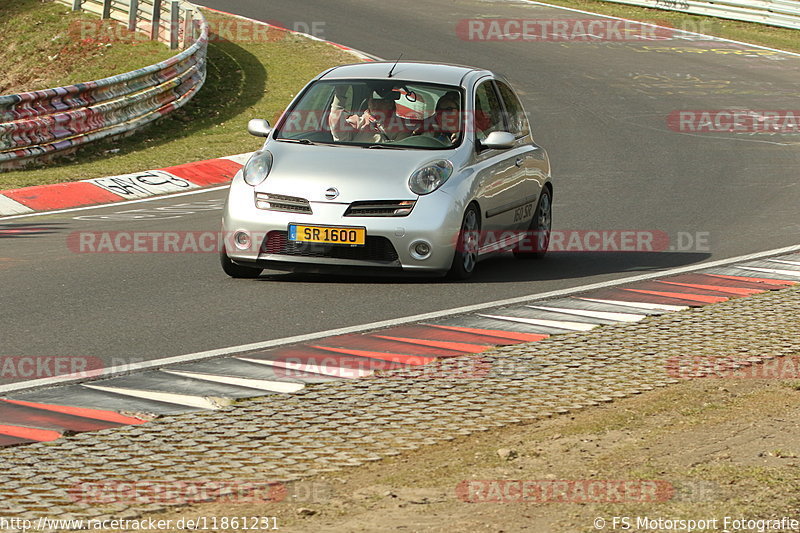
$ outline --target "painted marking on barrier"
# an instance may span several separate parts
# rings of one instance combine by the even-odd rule
[[[478,314],[478,316],[504,321],[508,321],[566,330],[577,331],[588,331],[597,327],[597,324],[593,324],[565,321],[561,321],[538,319],[526,318],[500,315]]]
[[[185,191],[199,187],[199,185],[162,170],[152,170],[143,172],[93,179],[87,181],[126,199],[139,198]]]
[[[293,393],[303,389],[305,384],[300,383],[272,381],[257,379],[202,373],[197,372],[162,369],[162,372],[188,378],[232,385],[267,391],[283,393]]]
[[[194,162],[160,169],[166,172],[189,181],[200,186],[213,185],[230,182],[238,171],[242,168],[242,165],[234,161],[227,159],[212,159],[210,160]]]
[[[546,306],[528,305],[525,307],[542,310],[579,316],[622,322],[636,322],[643,319],[648,315],[616,312],[611,312],[587,310]]]
[[[9,215],[15,215],[19,214],[32,213],[34,210],[12,199],[0,194],[0,216]]]

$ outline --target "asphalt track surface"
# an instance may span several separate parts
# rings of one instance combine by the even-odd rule
[[[784,110],[798,108],[800,57],[729,43],[677,39],[653,42],[479,42],[461,40],[455,31],[458,20],[481,17],[524,18],[590,18],[582,14],[530,4],[492,1],[455,1],[375,2],[371,0],[316,1],[234,0],[202,3],[208,6],[290,26],[318,23],[324,38],[380,56],[470,64],[506,73],[521,93],[537,142],[548,149],[554,169],[556,229],[597,230],[656,230],[676,237],[679,232],[708,234],[710,250],[651,253],[612,252],[559,252],[540,262],[522,262],[506,256],[485,261],[470,283],[453,283],[427,279],[335,278],[268,272],[258,280],[231,280],[221,272],[214,253],[156,254],[77,254],[66,245],[69,234],[84,231],[217,231],[224,191],[60,214],[0,221],[0,356],[92,356],[110,366],[256,342],[554,290],[796,244],[800,228],[800,183],[800,135],[679,133],[667,128],[666,117],[675,110],[722,109]],[[130,209],[145,209],[145,218],[130,219]],[[170,210],[158,209],[188,203],[193,206]],[[0,384],[19,380],[6,376]]]

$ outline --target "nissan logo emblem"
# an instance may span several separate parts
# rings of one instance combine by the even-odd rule
[[[328,188],[325,192],[325,196],[327,200],[332,200],[338,197],[339,193],[339,192],[336,188],[332,187]]]

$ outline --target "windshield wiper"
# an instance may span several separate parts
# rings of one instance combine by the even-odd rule
[[[369,145],[363,146],[363,148],[370,149],[391,149],[395,150],[402,149],[404,147],[381,144],[371,144],[373,145]]]
[[[313,142],[308,139],[279,138],[280,139],[276,139],[276,140],[284,142],[289,142],[307,145],[313,145],[317,144]]]

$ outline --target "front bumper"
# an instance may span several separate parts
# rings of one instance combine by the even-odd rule
[[[235,180],[230,190],[223,216],[222,228],[228,256],[236,263],[248,266],[309,272],[325,272],[338,269],[393,273],[417,273],[429,275],[446,272],[451,267],[462,216],[449,195],[440,191],[419,198],[410,214],[403,217],[353,217],[344,215],[349,204],[332,202],[311,202],[312,214],[272,211],[255,208],[254,188]],[[360,250],[345,250],[339,245],[280,244],[290,223],[313,224],[332,226],[360,226],[366,228],[368,244]],[[416,242],[421,240],[430,244],[431,252],[429,257],[421,260],[413,255],[411,249]],[[250,245],[244,251],[236,246],[232,236],[239,232],[247,232],[251,237]]]

